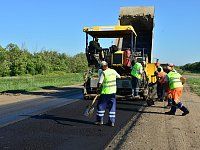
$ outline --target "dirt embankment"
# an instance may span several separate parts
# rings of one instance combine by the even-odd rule
[[[167,111],[169,111],[169,109],[164,108],[164,102],[157,102],[154,106],[146,108],[145,110],[141,112],[142,114],[140,118],[134,127],[130,129],[129,133],[128,133],[123,142],[120,146],[118,145],[117,149],[121,149],[125,150],[129,149],[144,150],[199,150],[200,148],[200,97],[195,94],[191,93],[189,88],[186,84],[182,98],[183,104],[190,110],[190,114],[185,116],[181,116],[182,112],[178,109],[175,116],[170,116],[163,114]],[[116,146],[111,146],[114,147]]]

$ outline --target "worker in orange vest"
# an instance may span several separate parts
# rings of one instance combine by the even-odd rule
[[[181,101],[180,100],[181,95],[182,97],[183,85],[185,83],[186,79],[181,76],[174,68],[174,65],[173,64],[169,64],[167,67],[167,68],[169,71],[168,75],[167,73],[167,79],[166,77],[169,87],[169,95],[172,99],[172,104],[171,109],[168,113],[167,111],[166,114],[171,115],[175,115],[176,111],[177,107],[178,108],[182,111],[183,111],[182,116],[184,116],[188,114],[189,114],[189,110],[184,106],[183,105]]]

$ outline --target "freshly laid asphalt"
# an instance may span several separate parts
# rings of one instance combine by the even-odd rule
[[[70,104],[57,108],[48,111],[41,114],[35,115],[30,115],[27,119],[19,121],[1,128],[0,129],[0,149],[17,149],[38,150],[49,149],[47,150],[56,149],[62,150],[79,149],[87,149],[85,150],[94,149],[104,149],[114,137],[127,123],[131,118],[138,113],[140,108],[146,104],[142,101],[118,101],[117,106],[116,122],[115,127],[110,127],[105,124],[101,126],[94,125],[95,118],[95,114],[90,118],[85,117],[83,114],[85,107],[92,101],[88,100],[81,100],[80,100]],[[103,122],[107,123],[108,113],[107,112]]]
[[[48,110],[62,106],[76,101],[83,97],[83,95],[79,92],[82,90],[78,89],[75,89],[71,88],[70,90],[70,94],[69,92],[58,92],[51,94],[50,94],[47,96],[38,98],[15,102],[13,103],[2,105],[0,105],[0,128],[7,125],[27,118],[31,115],[31,116],[44,112],[48,111]]]

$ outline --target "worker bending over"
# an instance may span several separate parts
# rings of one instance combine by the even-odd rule
[[[98,92],[99,94],[100,92],[100,98],[97,104],[97,115],[95,124],[102,125],[103,123],[103,119],[105,112],[106,108],[110,109],[109,110],[109,118],[108,125],[113,126],[114,126],[115,122],[116,108],[116,92],[117,88],[116,83],[116,78],[120,78],[120,75],[113,69],[108,68],[108,66],[107,62],[103,61],[102,60],[102,65],[103,71],[99,79],[98,86],[97,84]]]
[[[180,97],[182,96],[183,86],[184,82],[185,84],[186,79],[181,76],[175,69],[174,71],[174,66],[173,64],[169,64],[167,67],[167,68],[169,71],[169,73],[167,75],[167,81],[169,85],[169,91],[168,95],[171,96],[168,98],[172,98],[172,104],[171,109],[168,113],[167,111],[166,114],[173,115],[175,115],[176,111],[177,107],[178,108],[182,111],[183,111],[182,116],[184,116],[188,114],[189,112],[189,110],[184,106],[183,105],[180,101]]]
[[[157,72],[156,70],[155,74],[157,81],[157,93],[158,99],[159,101],[163,101],[165,96],[166,84],[166,74],[163,70],[163,69],[160,65],[158,66],[157,67]]]
[[[137,63],[137,59],[133,59],[132,64],[133,68],[132,66],[131,76],[132,74],[132,94],[134,97],[135,98],[139,98],[139,87],[142,76],[143,70],[142,64],[138,62]]]

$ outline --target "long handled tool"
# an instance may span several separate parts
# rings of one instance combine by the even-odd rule
[[[97,99],[99,95],[96,95],[94,99],[92,101],[86,108],[86,109],[83,114],[85,115],[83,116],[89,117],[90,115],[91,117],[94,112],[94,106],[93,106]]]

